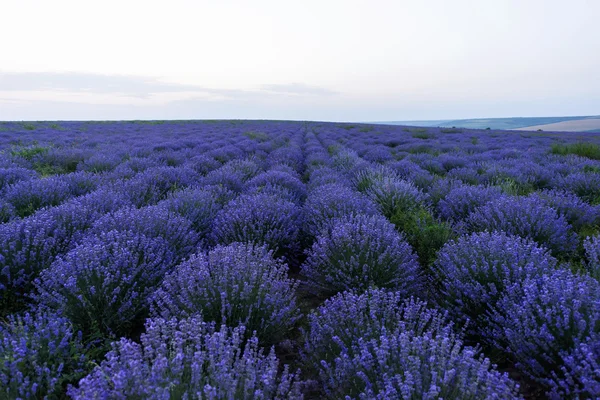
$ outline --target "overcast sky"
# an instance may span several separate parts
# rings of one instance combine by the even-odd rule
[[[285,119],[355,121],[446,119],[484,117],[600,115],[600,0],[310,0],[298,1],[276,0],[171,0],[167,1],[109,0],[98,1],[64,0],[0,0],[0,120],[222,118]]]

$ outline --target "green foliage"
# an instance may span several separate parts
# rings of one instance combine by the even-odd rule
[[[22,125],[23,129],[28,130],[35,130],[37,127],[35,123],[22,123]]]
[[[359,129],[359,132],[363,133],[367,133],[372,131],[375,129],[371,126],[364,126]]]
[[[564,145],[560,144],[553,144],[551,150],[552,154],[564,155],[573,154],[595,160],[600,160],[600,145],[593,143],[577,142],[579,143],[567,144]]]
[[[269,136],[265,133],[263,132],[249,131],[244,133],[244,137],[245,136],[253,140],[255,140],[259,142],[264,142],[268,140],[269,140]]]
[[[479,143],[479,139],[477,137],[473,137],[471,138],[471,142],[473,145],[477,145]]]
[[[583,171],[585,172],[596,173],[600,173],[600,167],[598,166],[586,165],[583,167]]]
[[[439,130],[443,133],[462,133],[463,131],[464,130],[457,128],[453,127],[451,128],[443,128]]]
[[[39,154],[43,154],[48,152],[49,147],[38,146],[33,144],[32,146],[25,146],[27,147],[19,146],[15,147],[10,150],[10,155],[17,157],[21,157],[27,160],[31,160],[35,156]]]
[[[399,210],[389,219],[399,231],[404,232],[409,243],[418,255],[420,263],[425,266],[431,265],[436,259],[438,250],[447,242],[454,238],[454,234],[449,224],[438,220],[433,216],[429,210],[424,207],[418,209],[406,212],[403,210]]]
[[[435,138],[435,134],[428,132],[420,132],[418,133],[413,133],[412,137],[415,138],[423,139],[425,140]]]
[[[434,147],[427,145],[420,145],[412,147],[407,151],[412,154],[416,154],[425,153],[435,155],[439,155],[439,151],[434,148]]]

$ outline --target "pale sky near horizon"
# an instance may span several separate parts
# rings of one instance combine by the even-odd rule
[[[600,115],[600,0],[398,0],[394,1],[318,0],[294,1],[280,0],[162,1],[0,0],[0,120],[113,119],[194,119],[217,118],[376,121],[536,116]]]

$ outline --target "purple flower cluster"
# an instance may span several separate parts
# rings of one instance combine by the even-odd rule
[[[586,238],[583,244],[587,261],[586,264],[586,268],[591,275],[596,278],[600,280],[600,236]]]
[[[302,266],[301,274],[306,278],[310,287],[316,291],[329,294],[351,289],[364,290],[372,286],[394,289],[408,296],[419,294],[423,288],[422,276],[416,255],[403,237],[388,220],[380,216],[350,215],[333,221],[330,227],[319,235],[308,253],[308,258]]]
[[[385,177],[374,182],[365,193],[377,205],[379,210],[386,218],[390,218],[398,212],[409,212],[423,206],[427,203],[428,196],[424,193],[411,182],[395,178]]]
[[[416,335],[409,331],[390,333],[384,331],[379,338],[368,340],[360,338],[352,348],[344,348],[334,362],[322,364],[327,377],[324,386],[324,390],[328,398],[364,399],[388,399],[392,398],[409,399],[518,399],[517,386],[507,375],[496,371],[490,360],[478,354],[478,350],[468,347],[464,347],[462,341],[453,335],[435,335],[428,331],[421,335]]]
[[[301,204],[305,199],[307,194],[305,186],[299,178],[291,174],[285,172],[274,170],[270,170],[254,177],[246,183],[246,191],[250,193],[279,193],[283,194],[283,198],[290,200],[297,204]]]
[[[340,353],[343,348],[350,348],[360,338],[367,340],[379,338],[383,331],[390,332],[410,331],[416,335],[420,335],[427,331],[437,334],[452,332],[452,325],[449,321],[446,314],[428,307],[426,302],[406,298],[403,292],[386,291],[381,289],[371,289],[359,295],[355,292],[343,292],[332,297],[308,316],[308,328],[303,333],[304,344],[302,354],[303,363],[307,369],[320,369],[323,362],[332,363]]]
[[[373,215],[377,214],[376,206],[365,196],[347,187],[336,184],[326,184],[314,189],[310,192],[304,205],[304,221],[303,226],[305,234],[310,238],[314,238],[330,225],[333,219],[348,215],[354,215],[358,214]]]
[[[48,178],[25,180],[14,184],[8,187],[4,193],[4,197],[14,208],[17,215],[21,217],[30,215],[42,207],[54,206],[73,196],[70,185],[59,177],[48,177]]]
[[[503,296],[497,303],[494,311],[488,314],[489,327],[484,336],[487,343],[508,356],[520,372],[531,379],[548,388],[552,385],[551,381],[562,374],[563,364],[562,355],[573,350],[578,343],[585,342],[592,338],[597,341],[600,336],[600,284],[595,280],[586,276],[576,275],[568,270],[560,269],[550,273],[525,279],[507,288]]]
[[[202,240],[206,240],[212,231],[213,222],[218,212],[223,206],[217,202],[217,199],[212,192],[203,188],[188,188],[174,193],[157,205],[159,205],[183,217],[191,222],[191,226],[199,235]]]
[[[256,336],[246,340],[246,328],[242,326],[233,329],[223,326],[216,332],[214,324],[205,323],[199,316],[186,319],[149,319],[146,324],[146,332],[142,335],[140,344],[125,338],[112,344],[112,350],[106,355],[106,359],[89,375],[81,380],[78,388],[70,387],[68,394],[74,399],[100,398],[105,399],[171,399],[175,398],[196,399],[301,399],[300,386],[296,375],[288,372],[288,365],[279,372],[279,363],[273,349],[267,354],[260,348]]]
[[[81,244],[53,263],[51,267],[42,272],[36,282],[37,292],[34,296],[39,303],[47,308],[58,310],[86,333],[93,332],[118,335],[126,334],[139,325],[147,315],[149,297],[160,283],[165,274],[172,268],[175,258],[166,241],[160,238],[150,238],[131,231],[108,231],[89,237]]]
[[[298,283],[287,277],[287,265],[274,258],[272,253],[266,247],[249,244],[234,243],[227,246],[217,246],[206,254],[201,253],[180,264],[173,272],[166,276],[161,286],[152,296],[153,314],[167,318],[174,317],[186,317],[200,313],[206,321],[213,321],[231,326],[244,323],[250,333],[255,332],[263,343],[275,343],[284,338],[300,317],[295,294]]]
[[[149,206],[138,209],[130,207],[121,208],[111,213],[105,215],[96,221],[91,229],[91,233],[96,233],[107,232],[112,230],[123,231],[131,231],[143,235],[148,238],[162,238],[180,260],[194,253],[199,243],[199,235],[193,230],[191,221],[169,210],[163,206]]]
[[[503,196],[476,209],[466,218],[466,226],[472,231],[489,231],[500,230],[512,235],[516,235],[531,239],[547,247],[556,255],[568,255],[574,252],[578,243],[577,235],[572,230],[566,219],[538,198],[534,197],[523,197]]]
[[[80,333],[75,333],[67,319],[58,315],[38,311],[33,313],[8,317],[7,322],[0,322],[0,397],[6,399],[31,399],[46,398],[60,395],[63,383],[84,372],[86,361]]]
[[[556,268],[557,260],[536,243],[516,236],[510,236],[502,232],[484,232],[469,235],[447,244],[439,251],[437,259],[432,268],[440,287],[440,301],[449,311],[455,321],[470,322],[469,330],[474,333],[481,330],[479,318],[484,315],[487,310],[494,309],[496,303],[509,287],[528,278],[550,272]]]
[[[294,259],[299,250],[301,218],[302,209],[294,203],[273,195],[265,194],[256,194],[252,195],[242,195],[228,203],[216,216],[213,223],[212,237],[214,242],[220,244],[229,244],[234,242],[266,244],[279,255],[284,255]]]
[[[437,210],[441,217],[448,220],[457,221],[461,221],[478,208],[496,199],[502,195],[501,189],[494,187],[461,185],[450,189],[446,196],[437,203]]]

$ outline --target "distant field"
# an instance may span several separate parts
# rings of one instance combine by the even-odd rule
[[[397,121],[375,122],[380,124],[432,127],[451,127],[475,129],[498,129],[511,130],[515,129],[532,130],[540,129],[545,130],[584,131],[588,131],[600,129],[600,125],[596,122],[590,123],[584,121],[591,120],[600,121],[600,116],[572,116],[568,117],[526,117],[504,118],[471,119],[449,120],[411,121]],[[555,128],[547,125],[562,123],[569,123],[573,121],[573,125],[565,125],[573,128],[571,129],[562,129],[559,125]]]
[[[537,125],[520,128],[515,129],[518,130],[527,130],[527,131],[540,129],[546,131],[560,131],[571,132],[592,131],[600,129],[600,118],[591,118],[589,119],[585,119],[566,121],[548,124]]]

